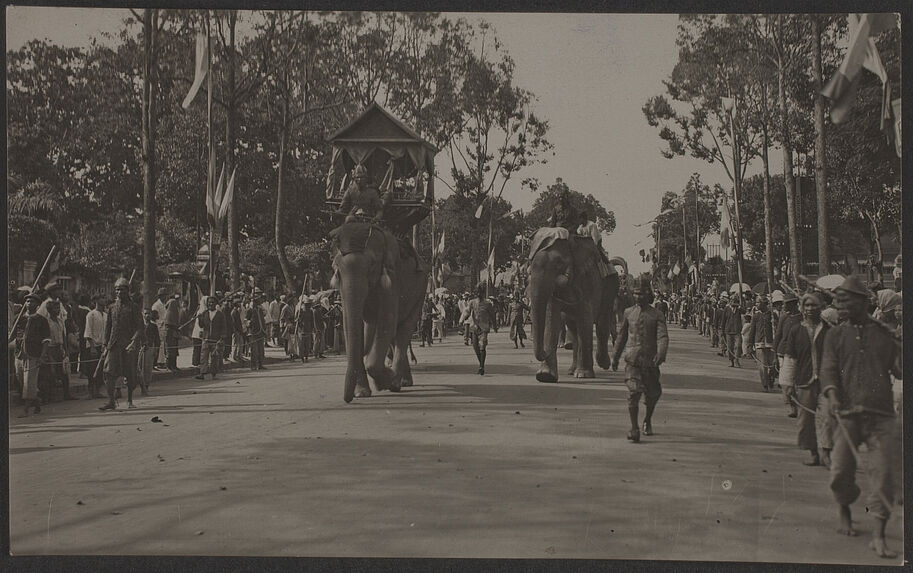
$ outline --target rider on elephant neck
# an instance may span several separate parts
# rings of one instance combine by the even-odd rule
[[[347,188],[341,201],[338,213],[346,217],[345,221],[370,220],[374,222],[381,222],[388,197],[381,198],[380,193],[376,185],[370,182],[366,168],[362,165],[357,165],[353,171],[353,181]]]
[[[549,220],[549,227],[563,227],[573,234],[576,232],[581,220],[581,212],[571,204],[570,193],[568,189],[562,189],[559,193],[558,202],[552,215]]]

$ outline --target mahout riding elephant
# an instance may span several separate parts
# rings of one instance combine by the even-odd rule
[[[331,233],[336,249],[334,264],[341,297],[348,364],[345,380],[344,401],[349,402],[355,397],[367,397],[371,395],[369,376],[377,390],[389,390],[397,392],[404,386],[412,386],[412,377],[408,357],[409,342],[418,320],[427,283],[428,268],[410,245],[403,244],[393,233],[378,224],[360,221],[351,221],[343,224]],[[393,350],[392,369],[384,363],[391,346]]]
[[[573,345],[573,361],[567,374],[580,378],[590,378],[595,376],[593,365],[593,325],[596,325],[596,361],[602,369],[610,369],[611,363],[608,347],[614,302],[619,290],[619,278],[616,270],[603,262],[601,252],[591,238],[571,234],[564,228],[542,228],[535,234],[531,243],[528,292],[531,310],[533,347],[536,359],[542,362],[535,378],[541,382],[558,382],[556,349],[559,332],[566,323],[568,339]]]

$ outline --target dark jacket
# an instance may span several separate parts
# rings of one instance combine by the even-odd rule
[[[144,325],[145,345],[150,348],[159,347],[161,344],[159,331],[157,325],[153,322]]]
[[[792,323],[785,336],[785,340],[782,346],[784,350],[784,360],[789,359],[794,361],[795,385],[799,387],[806,387],[818,379],[822,363],[824,343],[830,327],[826,322],[821,321],[822,327],[815,338],[814,345],[806,328],[800,320]],[[814,362],[817,362],[818,372],[814,372]],[[812,356],[813,351],[816,357]]]
[[[785,345],[786,334],[794,324],[801,322],[801,315],[798,313],[790,314],[784,311],[780,313],[776,332],[773,341],[773,345],[775,350],[778,355],[784,355]]]
[[[741,330],[743,323],[741,308],[730,305],[725,308],[723,315],[722,324],[723,332],[728,335],[736,335],[741,334]]]
[[[201,339],[211,342],[219,342],[229,334],[228,323],[224,313],[220,310],[216,310],[214,316],[210,318],[210,312],[207,308],[197,319],[201,330]]]
[[[855,325],[848,321],[830,329],[825,339],[820,377],[823,392],[831,387],[835,388],[844,413],[872,412],[889,416],[894,416],[893,393],[890,374],[902,379],[902,354],[900,346],[890,330],[867,316],[863,324]]]
[[[50,329],[47,320],[44,316],[35,313],[24,319],[26,323],[23,341],[23,345],[26,356],[33,358],[37,358],[41,356],[43,348],[43,341],[50,336]]]
[[[139,304],[131,301],[123,302],[119,300],[111,304],[105,326],[105,345],[108,350],[122,350],[132,343],[138,348],[143,342],[144,337],[144,322]]]
[[[753,313],[747,343],[748,345],[766,343],[772,343],[774,335],[773,316],[770,310],[765,311],[757,311]]]

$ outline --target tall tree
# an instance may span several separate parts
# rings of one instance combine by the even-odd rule
[[[144,47],[142,101],[142,146],[143,180],[143,299],[144,308],[150,306],[155,299],[155,294],[157,289],[156,206],[155,194],[156,172],[155,129],[157,121],[156,89],[157,77],[158,38],[163,24],[157,9],[144,9],[142,16],[142,31]],[[134,11],[134,15],[139,19],[140,15]]]
[[[548,122],[538,117],[531,109],[534,99],[533,93],[514,84],[513,78],[515,63],[504,51],[492,28],[484,22],[470,38],[470,45],[474,45],[473,53],[468,62],[460,97],[463,126],[458,136],[451,140],[446,151],[451,164],[452,191],[470,198],[474,213],[481,210],[489,216],[477,221],[487,223],[490,229],[484,235],[492,236],[492,211],[483,211],[500,197],[507,184],[516,174],[529,165],[547,161],[546,154],[554,148],[547,138]],[[478,274],[482,261],[487,259],[487,254],[477,240],[473,245],[471,269],[474,283],[478,282]],[[474,225],[480,231],[485,227]]]
[[[815,145],[815,174],[817,206],[818,248],[819,274],[824,275],[829,274],[830,264],[829,239],[829,228],[827,202],[827,179],[825,145],[824,97],[821,92],[823,85],[822,56],[822,37],[824,33],[822,19],[817,13],[808,16],[811,22],[812,34],[812,46],[813,50],[812,73],[814,80],[814,111],[816,136]]]
[[[337,81],[341,71],[336,55],[334,40],[339,37],[337,30],[328,22],[314,23],[307,12],[299,13],[276,11],[267,13],[260,32],[267,34],[272,40],[263,52],[263,58],[278,62],[267,80],[266,91],[267,121],[274,127],[278,138],[275,223],[276,250],[288,291],[296,291],[294,276],[286,251],[287,239],[285,226],[289,216],[287,189],[285,182],[287,161],[300,136],[299,127],[314,115],[344,105],[348,100],[346,86]]]
[[[649,125],[660,128],[659,135],[669,146],[661,152],[668,159],[687,154],[711,163],[720,162],[733,185],[737,257],[741,261],[740,206],[740,191],[747,167],[758,152],[758,132],[749,128],[751,119],[746,101],[750,99],[754,86],[745,68],[744,39],[737,28],[726,24],[722,17],[711,15],[682,15],[678,29],[679,58],[669,79],[664,82],[671,102],[663,94],[650,98],[642,108]]]

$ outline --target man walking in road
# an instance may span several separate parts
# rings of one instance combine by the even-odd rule
[[[778,357],[778,361],[782,361],[784,353],[783,343],[785,342],[785,333],[801,320],[801,316],[798,309],[798,297],[792,292],[787,292],[783,298],[783,307],[778,319],[777,326],[773,341],[773,347]],[[796,405],[792,402],[788,396],[784,392],[784,401],[786,408],[788,417],[795,418],[798,414]]]
[[[741,368],[741,364],[739,359],[741,354],[741,330],[743,325],[743,321],[739,297],[735,295],[731,297],[730,305],[724,310],[723,319],[723,332],[726,338],[726,344],[728,357],[730,361],[730,367],[734,367]]]
[[[166,359],[166,366],[169,371],[176,372],[180,371],[177,366],[178,348],[181,336],[180,332],[182,313],[180,295],[176,293],[165,305],[165,313],[164,322],[165,330],[164,347]]]
[[[86,399],[96,399],[101,397],[100,391],[103,381],[98,364],[102,357],[102,352],[104,341],[105,326],[107,318],[105,311],[104,295],[96,295],[93,299],[93,307],[87,315],[84,336],[86,344],[88,387],[88,395]]]
[[[472,339],[473,348],[479,363],[478,375],[484,375],[487,352],[488,334],[492,328],[497,333],[497,319],[494,305],[485,297],[486,284],[480,284],[477,289],[477,297],[470,301],[462,319],[468,322]]]
[[[198,318],[202,341],[200,369],[196,379],[203,380],[206,374],[211,374],[213,380],[221,369],[223,339],[227,336],[228,330],[227,320],[222,311],[217,308],[217,301],[215,297],[209,297],[206,304],[207,308]]]
[[[891,374],[902,379],[902,357],[901,346],[890,330],[871,318],[867,312],[869,293],[859,278],[851,276],[836,291],[838,312],[848,319],[832,329],[825,338],[821,371],[822,389],[840,426],[832,455],[830,488],[840,508],[840,533],[851,536],[857,535],[852,526],[850,506],[860,495],[860,489],[856,483],[857,457],[856,448],[864,442],[871,454],[867,470],[872,488],[865,509],[876,521],[870,548],[882,558],[895,558],[896,554],[888,549],[883,535],[893,501],[893,479],[889,445],[894,426],[894,412]]]
[[[766,296],[760,296],[757,311],[752,314],[749,331],[746,344],[750,351],[753,351],[759,366],[759,373],[763,391],[769,392],[774,390],[775,373],[777,368],[777,356],[774,351],[773,346],[774,323],[772,314],[769,308]]]
[[[108,397],[108,403],[101,407],[102,411],[115,409],[115,385],[119,377],[125,377],[127,382],[128,398],[128,408],[135,408],[132,399],[134,390],[137,384],[137,350],[144,341],[144,326],[140,305],[131,300],[129,294],[129,282],[123,278],[119,278],[114,287],[116,300],[110,309],[105,331],[104,375]]]
[[[627,401],[631,427],[627,436],[630,441],[637,443],[640,439],[640,431],[638,425],[640,396],[645,398],[646,411],[643,426],[643,433],[648,436],[653,435],[651,420],[657,403],[662,393],[660,381],[660,366],[665,360],[668,348],[668,334],[665,319],[661,313],[651,306],[653,295],[649,277],[641,276],[635,284],[633,291],[635,305],[625,310],[620,332],[611,366],[616,372],[623,351],[624,352],[626,385],[629,391]]]
[[[822,301],[816,293],[808,293],[802,296],[802,320],[798,323],[793,323],[786,335],[782,346],[784,353],[780,381],[786,395],[796,401],[800,406],[798,413],[798,448],[810,451],[810,458],[804,464],[811,466],[830,465],[830,451],[819,451],[816,424],[816,411],[821,390],[819,376],[825,339],[830,327],[821,320]]]

